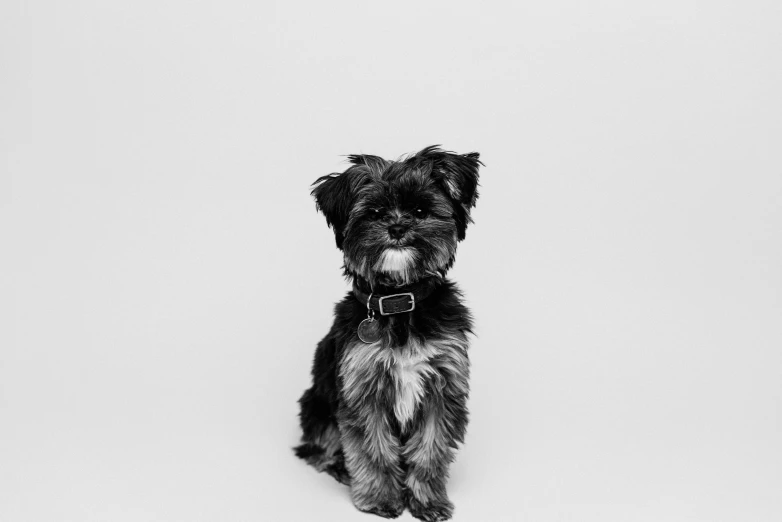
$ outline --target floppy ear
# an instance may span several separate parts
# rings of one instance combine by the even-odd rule
[[[313,184],[312,194],[316,201],[316,206],[325,216],[328,224],[334,230],[337,247],[341,249],[344,238],[343,232],[348,220],[349,214],[355,199],[356,184],[359,173],[355,171],[355,166],[340,174],[332,174],[320,177]]]
[[[482,164],[479,159],[479,153],[475,152],[460,155],[442,150],[435,146],[424,149],[417,155],[422,157],[430,159],[432,167],[432,177],[440,182],[443,188],[453,201],[459,241],[465,238],[467,225],[471,222],[470,211],[475,205],[478,197],[478,188],[479,169]]]

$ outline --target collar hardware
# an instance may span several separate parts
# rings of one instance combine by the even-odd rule
[[[354,284],[353,291],[354,296],[359,302],[367,307],[367,314],[368,318],[372,318],[374,312],[378,312],[381,316],[386,316],[403,313],[407,313],[411,312],[417,308],[418,304],[432,294],[437,286],[438,280],[432,279],[428,279],[397,290],[406,290],[408,291],[387,295],[378,295],[373,292],[368,294],[360,290],[356,284]]]
[[[395,294],[387,296],[379,297],[378,304],[380,314],[385,316],[400,313],[413,311],[415,308],[415,295],[411,292],[405,293]],[[387,300],[389,304],[385,304]]]

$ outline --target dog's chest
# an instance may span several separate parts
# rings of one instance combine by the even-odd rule
[[[390,371],[391,376],[394,383],[394,412],[396,417],[402,425],[411,420],[424,394],[426,380],[433,375],[434,371],[428,358],[424,355],[416,353],[407,353],[401,352],[395,359]]]
[[[358,344],[351,347],[343,362],[340,372],[343,379],[344,393],[349,402],[364,400],[368,397],[378,396],[378,391],[385,392],[380,395],[390,398],[394,415],[403,427],[413,418],[425,395],[426,389],[431,379],[436,378],[436,372],[432,363],[438,352],[433,345],[411,341],[406,346],[394,348],[384,347],[381,343],[365,344]]]

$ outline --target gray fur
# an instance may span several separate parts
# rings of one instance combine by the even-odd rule
[[[478,153],[458,154],[432,146],[394,162],[368,155],[349,156],[351,166],[341,174],[322,176],[313,184],[312,195],[334,233],[336,245],[344,253],[344,272],[355,288],[335,307],[333,327],[318,345],[313,362],[313,384],[299,399],[302,443],[295,448],[296,455],[351,487],[351,499],[360,510],[391,518],[400,515],[406,506],[416,518],[428,521],[448,520],[454,510],[444,489],[456,445],[463,441],[468,419],[467,407],[469,368],[466,337],[472,330],[472,319],[456,285],[444,277],[454,262],[458,243],[464,238],[478,194],[478,171],[481,164]],[[383,296],[407,293],[416,295],[416,307],[376,318],[381,340],[367,345],[358,340],[357,331],[368,313],[365,295]],[[419,307],[417,293],[426,288]]]
[[[337,370],[343,383],[342,394],[343,405],[339,424],[347,468],[351,476],[352,498],[358,509],[366,510],[381,501],[390,511],[402,506],[401,496],[404,485],[421,506],[437,505],[444,514],[452,508],[445,491],[448,464],[453,460],[453,447],[462,440],[444,404],[453,401],[465,403],[468,393],[469,364],[467,356],[467,340],[463,335],[426,341],[411,337],[406,346],[390,348],[382,340],[370,345],[358,342],[348,346]],[[391,420],[392,414],[398,422],[407,441],[403,444],[392,431]],[[387,409],[381,407],[385,400],[393,408]],[[408,469],[403,473],[402,462]]]

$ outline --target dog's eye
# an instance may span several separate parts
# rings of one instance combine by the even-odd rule
[[[381,209],[373,208],[369,211],[368,215],[370,219],[379,219],[382,215]]]
[[[426,217],[427,213],[425,209],[420,207],[419,207],[414,210],[413,214],[418,218],[422,218]]]

